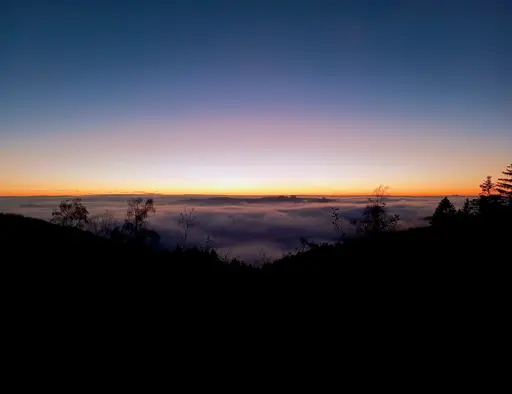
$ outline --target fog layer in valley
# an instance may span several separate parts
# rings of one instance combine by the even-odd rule
[[[188,245],[204,245],[208,236],[213,240],[213,245],[218,252],[250,262],[261,260],[264,252],[267,257],[278,258],[284,253],[294,251],[300,246],[299,238],[304,237],[317,242],[329,242],[334,240],[337,235],[331,223],[330,213],[333,207],[337,207],[345,221],[344,226],[346,233],[350,234],[355,230],[348,220],[360,217],[368,199],[364,197],[347,197],[322,199],[318,197],[289,199],[290,198],[267,198],[263,199],[238,197],[224,198],[177,196],[141,196],[154,198],[156,214],[149,218],[150,226],[160,233],[162,246],[175,247],[182,236],[182,230],[178,224],[178,218],[181,211],[195,209],[196,225],[189,233]],[[387,197],[388,211],[401,215],[400,228],[405,228],[426,225],[425,217],[432,214],[441,197]],[[0,212],[22,214],[26,216],[49,220],[53,211],[65,197],[0,197]],[[126,200],[134,196],[120,195],[86,196],[81,199],[91,215],[99,214],[108,209],[120,222],[124,217],[126,210]],[[449,197],[457,208],[463,204],[464,197]]]

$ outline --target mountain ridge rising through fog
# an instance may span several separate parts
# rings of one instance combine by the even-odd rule
[[[371,194],[360,193],[348,194],[331,194],[327,193],[321,194],[257,194],[193,194],[146,192],[127,192],[123,193],[117,192],[115,193],[81,193],[71,194],[67,193],[57,194],[30,194],[24,195],[20,194],[6,195],[0,195],[0,198],[37,198],[41,197],[48,198],[67,198],[100,197],[164,197],[216,198],[217,197],[227,197],[235,199],[252,198],[250,199],[263,198],[284,197],[295,196],[301,198],[340,198],[363,197],[370,197]],[[437,197],[441,198],[445,196],[454,197],[462,197],[473,198],[479,194],[460,194],[440,193],[438,194],[390,194],[389,197],[404,197],[408,198]]]

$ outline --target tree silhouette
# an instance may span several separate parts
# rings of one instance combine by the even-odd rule
[[[150,213],[155,213],[154,202],[151,198],[144,201],[141,197],[128,200],[128,207],[125,222],[123,227],[124,231],[136,237],[144,230],[147,228],[147,218]]]
[[[492,176],[487,176],[486,179],[478,186],[482,189],[481,190],[480,196],[491,196],[492,192],[495,190],[495,183],[492,182]]]
[[[511,164],[501,173],[506,176],[503,178],[499,178],[498,181],[499,181],[496,185],[496,189],[500,194],[501,196],[509,198],[512,198],[512,164]]]
[[[469,199],[470,198],[466,198],[466,199],[461,210],[461,214],[462,213],[466,215],[471,215],[472,211],[471,203]]]
[[[107,210],[105,212],[89,217],[89,222],[87,228],[89,231],[98,236],[106,237],[110,237],[111,234],[117,226],[117,224],[113,214]]]
[[[345,233],[343,227],[342,218],[340,214],[339,213],[339,208],[335,207],[333,207],[330,216],[332,225],[333,225],[335,230],[338,235],[338,240],[342,240],[345,236]]]
[[[452,221],[456,214],[456,210],[454,206],[448,198],[444,197],[440,202],[433,215],[431,221],[432,226],[440,227],[444,226]]]
[[[52,212],[52,217],[51,222],[62,226],[83,229],[88,222],[88,217],[89,213],[79,197],[74,199],[62,201],[59,206],[59,209]]]
[[[190,231],[196,224],[197,226],[196,218],[197,217],[193,215],[196,208],[192,208],[189,212],[185,207],[184,211],[180,213],[180,215],[177,221],[179,226],[182,228],[183,232],[181,239],[181,246],[184,248]]]
[[[473,216],[476,212],[476,205],[474,200],[469,200],[469,198],[466,198],[462,208],[458,211],[459,214],[463,216]]]
[[[390,187],[381,185],[375,189],[373,193],[373,197],[369,198],[369,203],[363,212],[363,218],[361,219],[352,220],[351,223],[356,226],[356,230],[358,233],[369,234],[375,234],[386,231],[391,231],[396,230],[400,219],[399,215],[390,215],[388,212],[385,201],[386,193],[389,188]]]

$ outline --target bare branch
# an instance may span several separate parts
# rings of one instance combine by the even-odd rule
[[[183,213],[181,211],[177,221],[179,226],[182,228],[183,232],[181,239],[181,247],[185,247],[189,234],[190,230],[197,225],[197,218],[194,214],[195,208],[192,208],[189,212],[185,206]]]

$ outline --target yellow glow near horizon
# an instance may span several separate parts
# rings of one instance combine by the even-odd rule
[[[277,195],[300,195],[323,196],[347,196],[370,195],[375,187],[379,185],[373,185],[375,186],[363,189],[317,188],[306,188],[308,187],[294,188],[277,187],[269,188],[233,187],[201,188],[189,188],[185,189],[177,188],[160,188],[140,190],[136,188],[120,190],[112,189],[21,189],[0,190],[0,196],[12,197],[19,196],[72,196],[120,194],[146,194],[179,195],[193,194],[204,195],[260,196]],[[408,196],[433,196],[456,195],[472,196],[478,194],[479,188],[425,189],[412,189],[391,187],[388,191],[389,195]]]
[[[12,138],[0,146],[0,196],[160,193],[165,194],[250,195],[369,195],[379,184],[390,185],[390,195],[477,195],[479,185],[486,175],[493,175],[495,180],[509,163],[512,139],[483,140],[479,137],[466,136],[463,144],[459,143],[463,132],[453,125],[395,122],[371,119],[308,119],[295,118],[241,119],[203,119],[179,122],[127,122],[116,126],[102,125],[75,134],[61,129],[48,136],[30,139]]]

